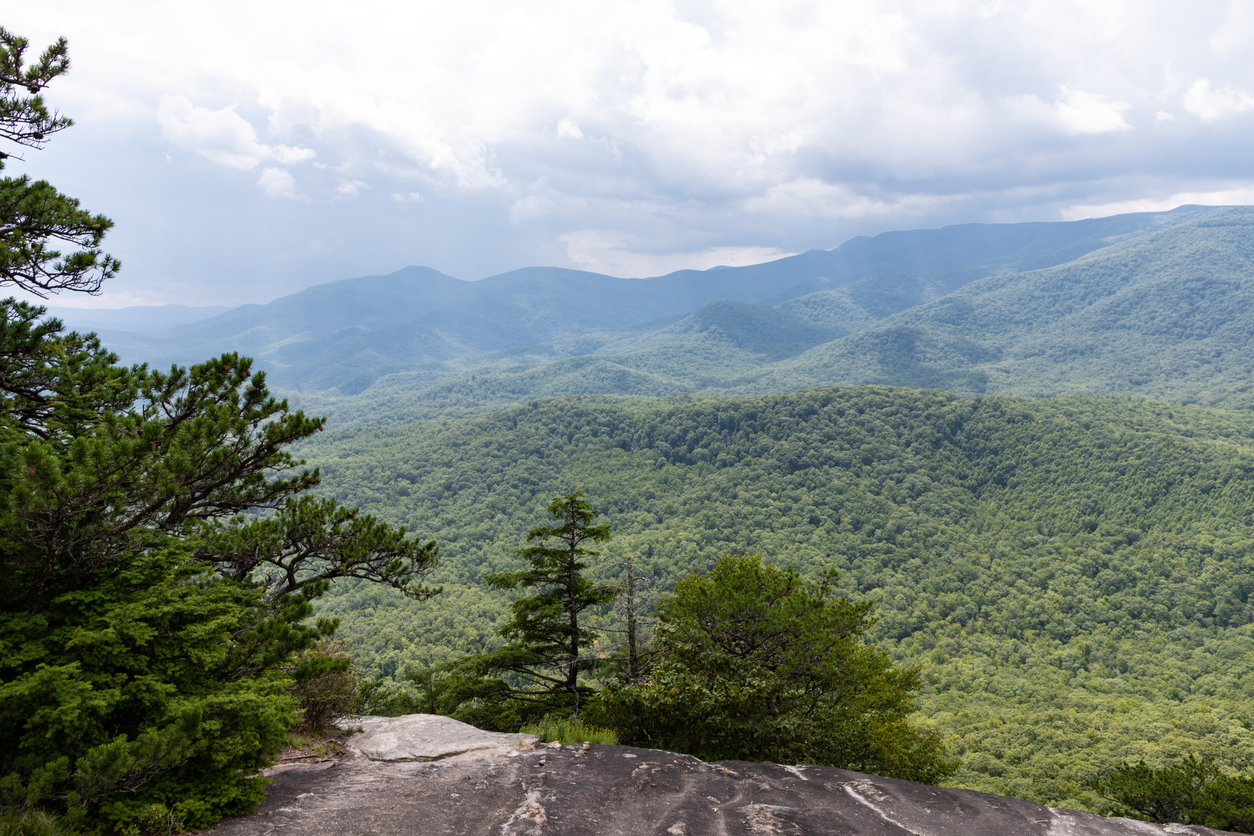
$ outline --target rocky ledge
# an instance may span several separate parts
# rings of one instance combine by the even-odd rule
[[[705,763],[689,756],[633,747],[536,745],[534,736],[493,734],[438,716],[412,715],[398,718],[361,718],[363,732],[348,739],[345,759],[326,763],[281,765],[268,772],[274,783],[256,816],[224,822],[211,832],[216,836],[341,836],[348,833],[381,836],[434,836],[438,834],[510,836],[600,835],[669,836],[810,834],[814,836],[1151,836],[1155,834],[1213,834],[1219,831],[1197,826],[1157,825],[1066,810],[965,790],[945,789],[825,767],[736,762]]]

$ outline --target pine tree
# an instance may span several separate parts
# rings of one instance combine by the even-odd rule
[[[580,618],[586,609],[613,601],[618,591],[612,586],[594,583],[587,575],[587,559],[599,555],[585,545],[603,542],[610,538],[610,525],[593,525],[596,515],[580,491],[554,498],[547,509],[556,524],[530,529],[527,539],[530,544],[516,552],[531,563],[527,570],[489,575],[485,580],[496,589],[538,590],[518,598],[511,605],[512,617],[497,631],[508,641],[501,647],[486,654],[468,656],[420,675],[428,711],[449,715],[484,728],[515,730],[522,722],[555,712],[578,714],[591,689],[580,681],[580,673],[594,667],[599,661],[586,653],[598,636]]]
[[[31,181],[28,176],[0,178],[0,284],[15,285],[42,298],[61,290],[95,292],[120,268],[120,262],[100,250],[103,237],[113,224],[107,217],[80,209],[78,200],[63,195],[45,181]],[[34,63],[27,63],[28,40],[0,28],[0,137],[25,148],[41,149],[52,135],[73,125],[72,120],[48,108],[41,94],[46,85],[69,70],[68,45],[63,37],[46,49]],[[0,171],[12,154],[0,151]],[[68,246],[72,250],[64,254],[61,249]]]
[[[319,431],[324,424],[273,398],[249,359],[231,354],[169,373],[122,366],[94,335],[68,333],[39,307],[9,299],[0,302],[0,737],[0,832],[23,832],[23,822],[53,811],[84,832],[161,832],[206,826],[227,815],[246,814],[261,798],[267,781],[255,777],[281,749],[298,713],[289,689],[295,656],[335,630],[334,621],[309,622],[313,601],[335,577],[355,577],[386,583],[420,600],[436,593],[417,581],[435,565],[436,549],[335,502],[297,496],[318,483],[318,473],[287,452],[286,446]],[[87,213],[47,184],[22,178],[0,180],[0,283],[41,295],[67,290],[95,292],[119,265],[98,249],[110,221]],[[64,39],[26,67],[27,41],[0,28],[0,137],[34,149],[71,122],[45,106],[39,91],[69,67]],[[66,244],[82,249],[65,256],[55,249]]]
[[[580,622],[580,614],[587,608],[608,603],[618,594],[613,587],[595,584],[586,576],[587,558],[598,556],[598,552],[585,548],[585,543],[598,543],[610,539],[610,525],[592,525],[597,513],[586,503],[582,490],[553,500],[547,509],[558,525],[537,527],[529,531],[527,540],[540,542],[521,549],[516,553],[530,561],[531,567],[523,571],[489,575],[486,579],[491,586],[500,589],[541,589],[534,594],[517,598],[512,605],[513,618],[500,628],[500,633],[514,646],[525,650],[534,662],[516,667],[515,672],[534,682],[552,694],[568,695],[577,716],[580,706],[579,673],[595,663],[583,655],[597,635]]]

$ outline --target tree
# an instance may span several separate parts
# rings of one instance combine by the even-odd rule
[[[45,181],[35,181],[22,177],[0,179],[0,284],[11,284],[42,297],[61,290],[95,291],[120,268],[120,262],[100,250],[103,237],[113,223],[108,218],[79,209],[79,202],[62,194]],[[0,137],[27,148],[41,149],[50,136],[74,124],[70,119],[48,108],[40,93],[54,79],[69,71],[68,45],[63,37],[46,49],[34,63],[26,63],[27,40],[0,28]],[[10,154],[0,151],[0,171]],[[64,245],[75,249],[66,255],[60,251]]]
[[[597,513],[589,507],[581,490],[552,500],[547,511],[558,524],[530,529],[526,540],[539,542],[520,549],[517,554],[528,559],[531,567],[521,571],[488,575],[486,581],[497,589],[539,589],[534,594],[521,596],[511,604],[512,618],[497,631],[508,641],[496,651],[459,660],[426,674],[423,680],[431,709],[486,727],[515,728],[524,719],[557,710],[572,711],[576,716],[591,689],[579,682],[580,674],[598,662],[585,653],[598,636],[579,619],[584,610],[610,602],[618,592],[613,587],[596,584],[586,576],[587,558],[599,555],[584,544],[603,542],[610,538],[610,525],[592,525]]]
[[[35,323],[42,310],[10,301],[0,304],[0,385],[7,396],[0,426],[0,636],[0,808],[56,808],[72,819],[120,827],[203,826],[223,816],[244,813],[259,800],[265,783],[251,778],[281,747],[296,716],[287,681],[293,656],[334,631],[334,622],[306,623],[314,601],[334,578],[355,577],[388,584],[419,600],[438,592],[417,582],[436,564],[436,548],[331,500],[298,496],[319,478],[283,448],[323,426],[270,396],[262,374],[252,374],[249,360],[232,355],[166,373],[121,368],[94,338],[61,333],[59,323]]]
[[[648,591],[654,586],[654,579],[637,574],[633,555],[629,553],[625,560],[601,566],[602,572],[620,568],[622,572],[619,582],[610,585],[618,598],[614,613],[621,628],[605,628],[605,632],[622,634],[626,640],[625,665],[623,672],[627,681],[632,682],[641,678],[642,645],[653,623],[652,619],[642,618],[642,614],[652,609],[656,602],[655,596]],[[653,546],[649,545],[645,555],[650,561],[653,557]]]
[[[833,575],[807,585],[792,569],[782,569],[752,556],[726,556],[706,575],[691,575],[677,584],[672,595],[660,602],[652,668],[642,681],[608,688],[602,693],[605,719],[618,729],[621,740],[694,754],[704,759],[739,759],[828,765],[922,781],[936,781],[952,771],[937,736],[911,728],[905,720],[914,708],[917,671],[895,669],[888,655],[860,642],[869,625],[868,604],[857,605],[833,596]]]
[[[309,622],[313,602],[335,577],[382,581],[419,600],[438,592],[417,581],[436,564],[435,544],[416,542],[353,509],[299,495],[320,478],[285,447],[320,430],[324,420],[307,417],[272,397],[250,360],[232,354],[169,372],[122,366],[94,335],[68,333],[41,308],[10,299],[0,302],[0,591],[0,831],[9,828],[8,816],[49,809],[87,831],[180,831],[249,811],[261,798],[267,781],[256,777],[282,746],[298,716],[290,685],[330,666],[326,659],[297,655],[334,631],[334,621]],[[0,282],[35,292],[96,289],[118,264],[94,249],[109,222],[77,212],[77,204],[25,179],[0,181]],[[0,136],[35,148],[70,121],[47,110],[37,91],[68,68],[64,41],[58,41],[33,67],[23,68],[26,41],[0,29]],[[62,259],[46,241],[86,242],[88,249]]]
[[[1240,833],[1254,833],[1254,778],[1224,774],[1212,758],[1195,758],[1189,755],[1174,767],[1152,768],[1142,761],[1134,765],[1124,763],[1093,787],[1099,794],[1131,809],[1135,817],[1151,822],[1196,825]]]

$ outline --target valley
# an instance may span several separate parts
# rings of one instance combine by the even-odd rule
[[[811,576],[836,569],[842,594],[874,606],[873,641],[922,674],[919,722],[940,732],[960,766],[951,785],[1105,813],[1116,810],[1091,784],[1124,761],[1172,762],[1189,753],[1216,757],[1228,770],[1254,770],[1254,412],[1254,213],[1245,206],[1183,209],[1057,224],[974,225],[886,234],[765,264],[633,280],[541,267],[467,283],[424,268],[322,285],[262,306],[246,306],[181,325],[99,331],[124,362],[190,362],[230,349],[254,355],[277,389],[308,413],[330,415],[329,429],[295,448],[323,471],[320,492],[440,544],[442,595],[419,605],[372,584],[341,584],[319,602],[319,614],[341,619],[340,635],[368,677],[402,689],[425,667],[496,646],[509,599],[481,583],[486,574],[519,568],[515,552],[551,497],[582,489],[615,531],[602,559],[608,565],[630,554],[660,593],[728,553],[757,554]],[[614,627],[610,612],[593,617],[598,626]]]
[[[1190,752],[1213,755],[1233,769],[1248,770],[1254,723],[1254,520],[1254,418],[1242,413],[1129,399],[1074,397],[1032,400],[876,387],[849,387],[753,398],[680,396],[661,400],[579,397],[549,400],[475,419],[329,432],[299,449],[324,471],[323,491],[441,544],[443,595],[418,606],[373,586],[343,587],[320,603],[320,612],[343,619],[340,634],[369,676],[400,684],[424,666],[494,646],[508,600],[480,583],[486,573],[519,568],[515,552],[551,497],[581,488],[615,531],[600,560],[608,564],[633,554],[637,568],[666,589],[687,572],[705,571],[725,552],[758,554],[808,575],[836,568],[844,595],[874,603],[874,640],[902,662],[923,669],[922,719],[942,732],[962,766],[953,784],[1064,807],[1111,808],[1085,787],[1124,759],[1172,760]]]

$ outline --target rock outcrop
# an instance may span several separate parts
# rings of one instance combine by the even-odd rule
[[[624,746],[539,746],[529,736],[492,734],[439,716],[413,715],[399,718],[364,718],[355,722],[366,730],[348,739],[347,759],[319,764],[293,764],[272,768],[269,796],[255,816],[223,823],[211,832],[216,836],[339,836],[350,833],[383,836],[425,836],[475,834],[498,836],[549,836],[587,834],[614,836],[773,836],[787,834],[873,836],[1151,836],[1158,834],[1215,834],[1210,828],[1151,824],[1059,809],[971,791],[938,788],[831,768],[736,762],[705,763],[689,756]]]

